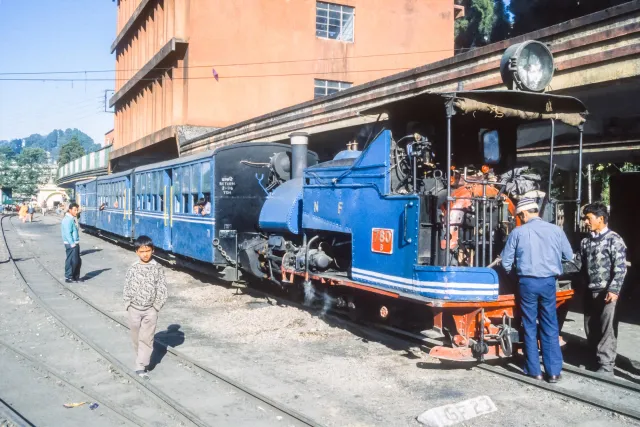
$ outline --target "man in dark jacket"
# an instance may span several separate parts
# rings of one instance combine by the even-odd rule
[[[581,268],[581,274],[586,284],[584,300],[584,325],[589,345],[597,358],[599,366],[598,373],[612,375],[615,364],[617,343],[614,321],[617,300],[626,274],[626,246],[622,238],[607,227],[609,217],[607,208],[603,203],[597,202],[588,205],[584,208],[585,222],[590,229],[592,235],[582,240],[577,263]]]

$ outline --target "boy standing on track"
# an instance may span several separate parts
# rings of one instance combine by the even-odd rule
[[[149,366],[153,348],[154,336],[157,324],[157,314],[167,300],[167,291],[165,275],[161,265],[152,259],[154,246],[150,237],[140,236],[135,240],[134,244],[139,260],[130,267],[126,274],[123,296],[128,316],[130,331],[136,357],[136,372],[142,379],[148,379],[147,368]]]

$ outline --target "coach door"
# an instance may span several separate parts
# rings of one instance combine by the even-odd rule
[[[206,159],[205,161],[174,167],[172,171],[171,213],[170,220],[172,252],[206,262],[212,262],[213,256],[213,250],[212,243],[214,227],[213,222],[213,210],[207,215],[199,214],[194,208],[199,199],[205,198],[205,193],[210,194],[210,187],[206,178],[204,187],[202,177],[211,177],[211,159]]]

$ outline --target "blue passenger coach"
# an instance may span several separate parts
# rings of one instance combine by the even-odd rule
[[[79,221],[82,226],[86,226],[95,227],[97,218],[97,183],[96,179],[93,179],[80,182],[76,184],[76,201],[80,207],[81,214],[79,218]]]
[[[131,170],[102,177],[97,178],[97,204],[96,227],[101,230],[120,236],[129,238],[131,235],[132,212],[131,199]]]
[[[270,188],[291,178],[291,146],[286,144],[250,142],[238,144],[172,160],[140,167],[77,184],[76,190],[86,217],[81,224],[86,227],[94,227],[101,231],[129,239],[144,235],[151,237],[158,249],[193,259],[222,266],[232,264],[238,244],[257,235],[258,216]],[[311,166],[317,163],[317,154],[308,151],[307,162]],[[202,212],[195,207],[199,200],[205,200],[206,211]],[[92,190],[98,197],[88,197]]]

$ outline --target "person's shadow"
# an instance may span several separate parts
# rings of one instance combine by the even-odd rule
[[[177,324],[173,324],[168,326],[166,331],[162,331],[155,334],[153,350],[150,363],[147,369],[150,371],[154,369],[158,364],[160,364],[167,352],[167,347],[175,347],[184,343],[185,339],[185,334],[180,329],[181,326]]]

